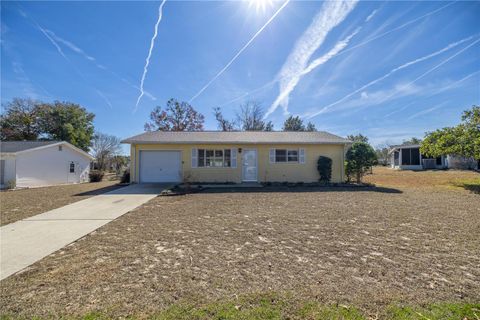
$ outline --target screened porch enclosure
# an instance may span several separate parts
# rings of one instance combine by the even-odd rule
[[[434,158],[426,156],[421,154],[419,145],[415,145],[413,146],[396,146],[392,149],[391,154],[391,164],[392,168],[403,169],[417,170],[430,169],[443,169],[445,166],[445,157],[442,156]]]
[[[402,156],[401,157],[402,161],[402,165],[407,165],[409,166],[414,165],[416,166],[421,164],[420,161],[420,153],[419,148],[408,148],[404,149],[401,149]]]

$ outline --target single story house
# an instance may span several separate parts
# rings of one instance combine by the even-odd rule
[[[121,141],[131,145],[131,182],[140,183],[179,182],[185,181],[192,182],[212,183],[273,182],[315,182],[319,180],[319,174],[317,168],[317,161],[320,156],[326,156],[332,159],[332,182],[344,182],[344,164],[345,152],[351,141],[326,132],[274,132],[252,131],[241,132],[237,131],[229,132],[212,131],[190,132],[170,132],[154,131],[141,134]]]
[[[2,188],[9,186],[14,186],[22,188],[27,187],[35,187],[86,182],[88,178],[90,167],[90,162],[94,159],[91,155],[67,142],[63,141],[2,141],[0,144],[0,183]]]
[[[469,159],[451,155],[444,155],[434,158],[428,157],[420,153],[420,145],[416,144],[414,145],[400,145],[392,146],[389,152],[390,156],[390,164],[392,168],[397,169],[415,170],[436,169],[478,169],[478,162],[473,159]]]

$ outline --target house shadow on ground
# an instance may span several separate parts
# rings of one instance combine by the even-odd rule
[[[309,193],[336,192],[371,192],[382,193],[399,194],[403,193],[401,190],[392,188],[372,186],[317,186],[313,187],[297,186],[290,187],[288,186],[264,186],[266,187],[248,188],[224,187],[220,188],[210,187],[204,188],[199,191],[202,193],[265,193],[286,192]]]
[[[101,188],[94,190],[89,191],[76,194],[74,196],[85,196],[108,195],[134,195],[159,194],[166,189],[171,188],[176,184],[172,183],[138,184],[119,184],[121,183],[115,185]]]
[[[93,196],[102,194],[116,190],[124,186],[125,185],[116,184],[114,185],[108,186],[100,188],[93,190],[88,191],[76,194],[73,196]],[[92,183],[96,183],[94,182],[89,182]]]

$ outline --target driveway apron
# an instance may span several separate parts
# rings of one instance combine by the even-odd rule
[[[168,185],[156,184],[149,185],[138,184],[125,187],[80,201],[22,220],[0,227],[0,280],[5,278],[25,268],[104,225],[156,197]]]

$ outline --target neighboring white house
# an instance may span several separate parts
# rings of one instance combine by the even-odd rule
[[[470,159],[449,155],[444,155],[434,158],[427,157],[421,154],[420,149],[420,145],[398,145],[396,146],[392,146],[389,152],[390,156],[390,164],[392,168],[397,169],[415,170],[436,169],[478,169],[478,163],[474,159]]]
[[[61,141],[6,141],[0,143],[0,184],[2,188],[7,186],[26,187],[34,187],[85,182],[88,181],[88,177],[90,168],[90,162],[94,159],[89,154],[67,142]]]

